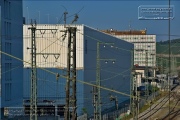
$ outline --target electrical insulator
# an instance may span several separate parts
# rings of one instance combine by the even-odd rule
[[[56,79],[58,80],[59,76],[60,76],[58,72],[56,75]]]

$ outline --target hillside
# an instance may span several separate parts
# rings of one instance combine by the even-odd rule
[[[162,42],[157,42],[156,45],[156,53],[159,54],[169,54],[169,41],[164,41]],[[168,57],[166,58],[156,57],[157,66],[159,66],[157,67],[163,66],[163,73],[166,73],[168,70],[169,63],[169,59]],[[180,38],[178,39],[171,40],[171,53],[175,55],[180,54]],[[180,69],[180,57],[171,57],[171,64],[172,70],[177,71],[177,67],[179,71]]]
[[[156,45],[156,53],[159,54],[169,54],[169,41],[164,41],[162,42],[157,42]],[[180,54],[180,37],[179,39],[171,40],[171,53],[174,54]]]

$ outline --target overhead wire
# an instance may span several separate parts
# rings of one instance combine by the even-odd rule
[[[128,94],[118,91],[108,88],[97,85],[87,82],[81,80],[77,80],[78,83],[79,81],[79,83],[91,86],[97,87],[102,89],[105,90],[113,92],[119,94],[130,97],[135,97]],[[32,64],[19,58],[9,54],[2,51],[0,51],[0,53],[4,54],[15,59],[26,63],[30,64]],[[51,71],[44,68],[43,68],[36,66],[36,67],[41,69],[51,74],[55,75],[58,74]],[[60,75],[60,77],[68,79],[66,78],[68,77],[61,75]],[[142,99],[144,98],[139,98]]]
[[[57,39],[57,40],[53,42],[48,46],[44,49],[46,49],[58,40],[60,39]],[[42,49],[41,52],[43,51]]]
[[[4,74],[5,74],[18,68],[23,67],[23,65],[19,65],[19,66],[14,67],[6,71],[0,73],[1,75]]]
[[[95,84],[88,83],[83,81],[76,80],[83,84],[91,85],[91,86],[97,86],[97,85],[94,85]],[[119,94],[123,94],[124,93],[118,92],[119,91],[111,90],[111,89],[104,88],[104,89],[119,93]],[[126,94],[127,96],[130,96],[128,94]],[[46,71],[46,72],[49,72],[49,71]],[[89,38],[90,36],[88,36]],[[94,37],[93,39],[95,39]],[[63,76],[65,78],[65,76]],[[98,86],[101,87],[101,86]],[[102,87],[103,90],[103,87]],[[29,62],[28,63],[29,64]],[[97,39],[96,39],[97,40]],[[121,50],[122,50],[122,49]],[[1,51],[2,52],[2,51]],[[61,77],[62,77],[62,76]],[[125,94],[124,94],[125,95]]]

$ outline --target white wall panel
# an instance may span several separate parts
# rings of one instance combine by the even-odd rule
[[[37,29],[57,29],[57,31],[55,30],[40,30],[42,31],[38,30],[36,32],[36,43],[37,53],[53,53],[60,54],[60,55],[56,62],[56,60],[54,56],[52,55],[46,56],[48,55],[37,55],[37,65],[38,67],[53,68],[58,68],[56,67],[62,68],[66,68],[67,64],[67,49],[68,37],[68,33],[66,36],[63,42],[63,38],[64,32],[60,32],[63,30],[65,30],[64,25],[55,25],[57,24],[52,25],[38,24],[37,27]],[[76,39],[77,48],[76,46],[77,57],[76,55],[77,63],[77,68],[83,68],[83,25],[76,25],[77,28]],[[31,30],[29,29],[30,25],[24,25],[23,31],[24,37],[24,61],[30,61],[31,59],[31,49],[26,49],[28,48],[26,47],[31,48]],[[30,67],[30,64],[26,63],[24,63],[25,68],[26,67]],[[44,58],[47,57],[47,59]]]

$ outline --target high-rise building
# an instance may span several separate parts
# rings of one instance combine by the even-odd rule
[[[23,83],[23,65],[22,61],[20,61],[12,57],[13,55],[14,56],[20,59],[23,59],[23,51],[22,47],[23,39],[23,28],[22,24],[23,20],[22,13],[22,0],[16,0],[18,1],[10,0],[1,0],[0,3],[0,51],[1,49],[0,58],[0,74],[1,72],[0,79],[0,106],[1,110],[0,115],[0,119],[3,118],[4,114],[4,109],[8,107],[8,108],[20,106],[22,107]],[[12,56],[8,56],[8,55],[12,55]]]
[[[156,65],[156,35],[147,35],[146,30],[142,30],[136,31],[138,30],[121,31],[110,29],[112,30],[103,30],[104,33],[110,34],[116,37],[129,42],[134,44],[134,65],[139,66],[146,66],[146,64],[150,67],[155,67]],[[146,57],[147,59],[147,64],[146,61]],[[147,56],[146,54],[147,52]]]
[[[82,114],[84,109],[90,116],[93,116],[96,98],[94,98],[93,88],[92,84],[96,85],[97,64],[97,60],[100,64],[99,73],[100,83],[103,88],[101,88],[101,102],[102,112],[116,109],[115,105],[115,101],[111,101],[110,98],[112,96],[117,97],[119,105],[125,101],[129,102],[130,98],[128,95],[130,95],[130,84],[131,64],[132,60],[131,51],[134,47],[133,44],[117,38],[106,34],[87,26],[83,25],[65,25],[72,27],[77,27],[76,38],[76,47],[77,85],[77,112],[78,116]],[[63,116],[65,103],[66,93],[66,79],[61,77],[57,81],[55,74],[51,73],[58,73],[61,75],[66,76],[67,74],[67,61],[68,39],[69,34],[62,32],[66,30],[62,24],[52,24],[48,25],[44,24],[37,24],[36,29],[47,29],[45,30],[36,30],[36,35],[37,65],[37,79],[38,83],[37,90],[38,109],[50,108],[54,115],[58,115]],[[30,95],[31,71],[31,65],[28,63],[24,63],[24,103],[25,109],[28,109],[30,102],[29,103]],[[31,49],[26,49],[31,47],[31,30],[27,29],[32,25],[24,25],[24,61],[30,62],[31,58]],[[52,114],[45,112],[40,112],[37,114]],[[122,94],[114,92],[112,91],[117,91],[122,92]],[[51,71],[50,73],[44,70],[45,69]],[[46,30],[48,29],[58,29],[56,30]],[[98,50],[99,52],[99,57],[98,54]]]

